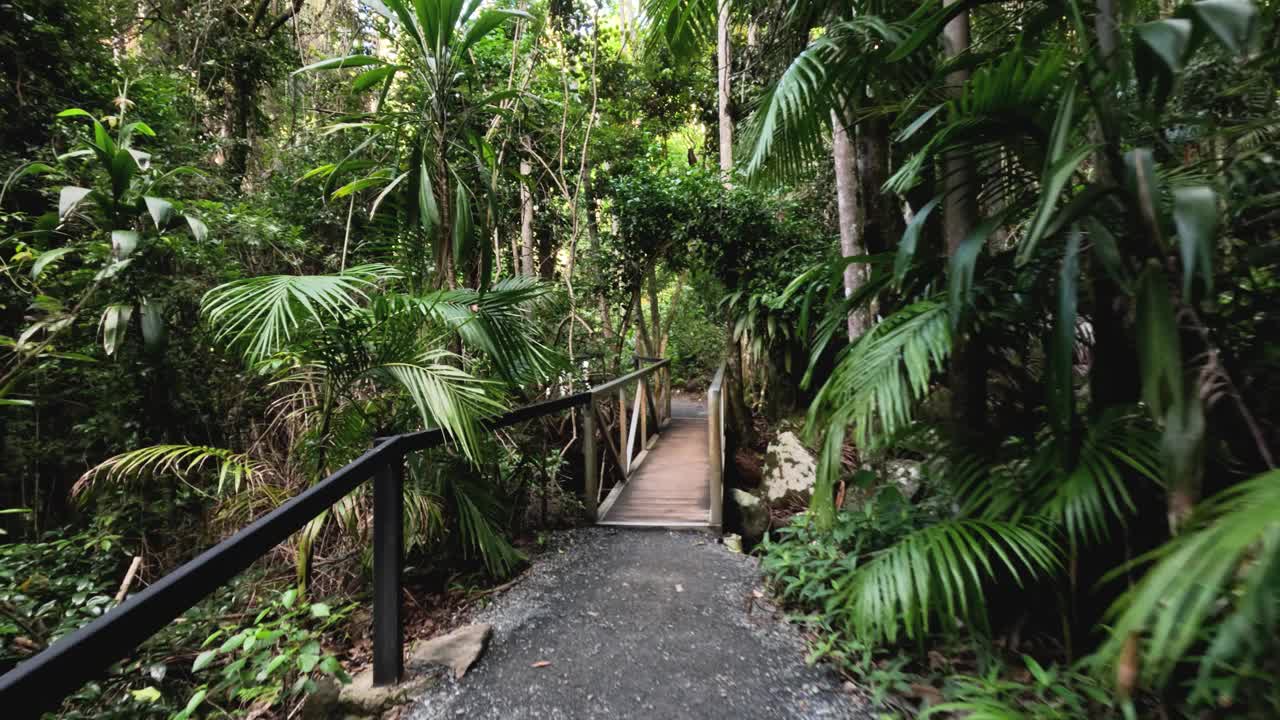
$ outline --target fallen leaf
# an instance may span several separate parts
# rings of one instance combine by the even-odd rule
[[[546,667],[551,665],[551,661],[547,660],[540,660],[532,663],[531,667],[535,668],[539,668]]]

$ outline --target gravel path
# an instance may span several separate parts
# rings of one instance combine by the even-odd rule
[[[840,680],[827,669],[805,666],[801,638],[763,601],[752,597],[760,582],[755,560],[729,551],[703,533],[589,528],[553,535],[550,550],[541,555],[524,578],[473,619],[494,624],[496,631],[487,652],[461,681],[445,679],[414,702],[405,715],[414,720],[449,718],[643,718],[647,719],[873,718],[861,699],[842,690]]]

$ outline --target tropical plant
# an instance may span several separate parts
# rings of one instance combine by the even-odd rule
[[[102,311],[99,325],[105,354],[114,355],[125,340],[134,312],[139,315],[144,344],[151,350],[162,349],[167,338],[163,302],[146,296],[153,273],[130,271],[130,266],[155,262],[154,257],[169,254],[165,235],[176,227],[188,228],[197,243],[205,241],[209,232],[200,218],[178,211],[172,201],[156,195],[173,177],[193,170],[184,166],[163,173],[153,166],[151,154],[135,146],[139,137],[155,137],[155,131],[143,121],[124,122],[131,102],[124,96],[117,99],[118,113],[105,118],[116,130],[114,138],[104,122],[82,109],[69,109],[58,114],[57,118],[88,120],[93,136],[79,140],[82,147],[59,155],[55,163],[29,162],[12,172],[0,192],[0,201],[12,185],[26,177],[43,175],[52,180],[71,181],[87,176],[93,179],[91,186],[61,185],[56,209],[40,217],[30,229],[9,238],[17,244],[16,260],[30,263],[28,292],[35,298],[36,318],[15,340],[5,339],[15,356],[0,381],[0,402],[26,404],[30,401],[7,399],[30,362],[38,360],[84,360],[82,355],[58,351],[53,343],[92,305],[99,305],[98,289],[108,284],[114,296]],[[73,285],[79,292],[75,298],[61,299],[52,295],[53,274],[77,255],[82,267],[99,266],[86,285]],[[76,268],[61,268],[69,274]]]
[[[376,89],[380,95],[373,111],[340,119],[328,131],[366,130],[368,136],[341,161],[320,166],[303,176],[326,178],[326,192],[336,199],[370,188],[381,188],[372,205],[371,215],[396,190],[412,227],[402,259],[414,289],[457,285],[457,270],[464,267],[476,287],[488,286],[494,258],[484,230],[495,219],[496,155],[485,132],[477,132],[515,91],[499,92],[476,100],[464,92],[475,44],[514,19],[533,20],[529,14],[519,10],[495,8],[481,10],[479,0],[449,0],[445,2],[412,2],[388,0],[383,11],[390,23],[398,23],[396,62],[364,53],[327,59],[299,69],[296,73],[361,67],[351,86],[357,93]],[[410,85],[399,97],[391,94],[393,83],[402,74]],[[364,174],[335,189],[338,179],[355,170]],[[431,254],[420,253],[416,246],[425,237]],[[481,170],[470,183],[466,175],[475,169]]]

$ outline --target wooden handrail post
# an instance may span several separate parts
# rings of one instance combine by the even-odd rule
[[[584,503],[589,521],[593,522],[597,521],[597,500],[599,492],[598,459],[595,432],[595,400],[594,395],[590,402],[583,410],[582,430],[583,436],[582,443],[584,467]]]
[[[708,487],[710,506],[709,524],[718,530],[722,525],[723,497],[723,473],[724,461],[722,448],[723,434],[723,405],[721,401],[723,390],[721,382],[713,382],[708,390],[707,399],[708,435],[708,458],[709,468]]]
[[[403,566],[403,493],[404,453],[393,446],[387,463],[378,470],[374,481],[373,553],[374,590],[373,613],[374,636],[373,659],[373,683],[378,686],[393,685],[400,681],[403,670],[403,638],[401,577]]]
[[[630,461],[630,455],[627,444],[628,438],[628,431],[626,393],[625,385],[620,385],[618,391],[618,413],[619,447],[622,451],[621,465],[620,469],[624,478],[629,477]]]

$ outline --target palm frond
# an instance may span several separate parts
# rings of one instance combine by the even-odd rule
[[[1165,685],[1178,665],[1203,638],[1208,645],[1200,657],[1196,693],[1207,693],[1214,671],[1243,658],[1265,657],[1275,646],[1280,624],[1280,513],[1280,471],[1271,471],[1239,484],[1204,502],[1182,534],[1113,574],[1131,571],[1134,566],[1152,564],[1142,579],[1116,602],[1109,614],[1115,620],[1111,636],[1093,659],[1096,664],[1110,666],[1117,662],[1127,638],[1138,635],[1143,645],[1141,666],[1143,679],[1157,688]]]
[[[215,338],[228,345],[241,347],[245,358],[252,362],[261,360],[281,350],[305,323],[321,326],[355,308],[367,297],[365,293],[379,282],[399,277],[400,273],[391,266],[371,264],[354,267],[340,274],[303,276],[282,275],[247,278],[218,286],[206,293],[202,301],[202,312],[215,331]]]
[[[1036,527],[1000,521],[954,518],[914,531],[857,568],[830,603],[846,610],[850,632],[864,641],[879,644],[897,642],[902,634],[911,639],[922,637],[935,625],[972,620],[984,612],[983,585],[1005,571],[1020,585],[1025,578],[1054,571],[1058,566],[1057,551],[1052,539]]]
[[[701,49],[715,42],[719,9],[721,0],[644,0],[641,7],[645,51],[652,54],[665,45],[677,58],[686,59],[692,57]]]
[[[1113,522],[1124,523],[1136,510],[1129,488],[1130,479],[1135,476],[1159,484],[1159,435],[1137,414],[1114,414],[1090,424],[1073,466],[1064,469],[1061,463],[1062,451],[1056,438],[1045,445],[1030,472],[1047,478],[1049,496],[1040,513],[1063,528],[1068,536],[1078,543],[1104,541]]]
[[[217,475],[216,493],[220,494],[225,491],[238,492],[256,476],[267,472],[266,466],[250,458],[247,454],[214,447],[179,444],[163,444],[141,448],[116,455],[87,470],[72,487],[72,495],[79,495],[90,490],[98,480],[116,482],[148,476],[171,475],[186,482],[193,474],[213,468]]]
[[[807,422],[810,427],[853,426],[855,441],[861,447],[874,448],[911,423],[914,404],[927,393],[934,373],[941,370],[950,354],[952,340],[946,304],[934,301],[921,301],[906,307],[879,323],[859,339],[841,359],[811,405]]]
[[[447,432],[467,457],[474,459],[478,455],[479,421],[484,417],[499,412],[504,408],[486,392],[492,383],[477,378],[463,370],[447,363],[447,353],[439,351],[423,354],[414,361],[390,363],[373,368],[373,373],[384,373],[407,392],[419,414],[425,427],[437,427]]]

